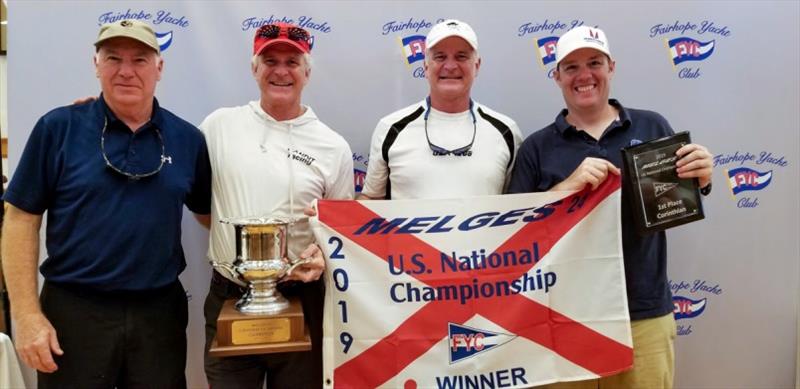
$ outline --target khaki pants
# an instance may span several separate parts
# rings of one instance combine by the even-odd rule
[[[631,322],[634,353],[634,365],[631,370],[615,375],[587,381],[563,382],[543,386],[540,388],[553,389],[608,389],[612,388],[651,389],[673,389],[674,365],[674,340],[676,336],[676,325],[673,314],[671,313],[666,315],[650,319],[639,320]]]

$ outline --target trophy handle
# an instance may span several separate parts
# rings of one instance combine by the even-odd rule
[[[311,262],[311,259],[302,259],[295,262],[293,262],[287,271],[287,274],[290,273],[296,268],[303,265],[307,264]]]
[[[224,262],[210,261],[213,267],[218,270],[223,270],[229,275],[231,279],[239,279],[239,274],[233,265],[229,263]]]

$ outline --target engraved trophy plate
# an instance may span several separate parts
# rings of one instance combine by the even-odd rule
[[[287,300],[276,289],[277,282],[288,272],[295,267],[307,262],[303,260],[290,264],[286,262],[289,226],[295,221],[289,219],[256,217],[220,220],[234,227],[236,239],[236,259],[233,263],[213,262],[213,267],[222,273],[247,284],[247,291],[238,301],[228,300],[224,304],[217,321],[217,334],[209,351],[211,356],[225,356],[309,350],[311,346],[300,303],[297,299]]]
[[[682,132],[674,135],[622,149],[624,168],[623,185],[627,195],[631,197],[634,216],[637,228],[641,235],[681,225],[704,218],[697,179],[679,179],[676,170],[677,157],[675,153],[679,148],[691,142],[689,132]]]
[[[235,345],[241,345],[262,343],[285,342],[290,340],[290,320],[287,318],[276,318],[274,319],[261,319],[242,321],[236,321],[232,323],[231,328],[232,338],[231,342]]]

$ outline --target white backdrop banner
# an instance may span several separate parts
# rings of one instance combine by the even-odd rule
[[[627,107],[655,110],[665,116],[676,131],[691,131],[693,140],[714,152],[714,191],[703,201],[707,219],[668,231],[668,272],[676,306],[676,386],[696,388],[787,388],[795,384],[800,296],[800,203],[797,199],[800,188],[800,71],[800,1],[601,1],[216,1],[8,1],[9,171],[12,175],[35,120],[55,107],[65,105],[79,97],[98,94],[99,87],[92,64],[93,45],[101,23],[131,16],[150,23],[161,38],[165,68],[156,93],[162,106],[197,125],[214,109],[258,99],[259,91],[250,71],[253,35],[258,26],[278,20],[292,21],[305,27],[315,36],[313,70],[302,98],[326,124],[344,136],[352,148],[357,186],[366,171],[371,133],[380,117],[424,98],[427,90],[419,41],[439,19],[456,18],[468,22],[478,34],[482,63],[472,91],[475,99],[516,120],[525,136],[549,124],[564,106],[562,94],[552,79],[554,39],[576,25],[598,26],[606,32],[616,64],[611,94]],[[211,271],[206,259],[207,233],[186,213],[183,240],[188,266],[181,277],[189,298],[190,315],[187,378],[191,388],[207,388],[203,368],[204,321],[202,311]]]
[[[633,356],[622,259],[619,178],[608,180],[595,191],[546,193],[439,200],[351,201],[319,201],[319,217],[312,222],[316,237],[330,261],[326,288],[324,351],[326,381],[338,388],[402,387],[409,388],[524,387],[552,382],[587,379],[617,373],[632,366]]]

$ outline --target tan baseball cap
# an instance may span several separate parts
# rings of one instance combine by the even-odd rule
[[[150,47],[160,54],[160,48],[153,30],[147,23],[133,19],[128,19],[102,25],[95,43],[96,48],[99,48],[100,44],[109,39],[119,37],[124,37],[136,40]]]

